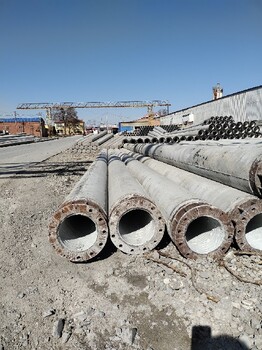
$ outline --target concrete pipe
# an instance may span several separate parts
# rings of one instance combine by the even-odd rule
[[[167,136],[165,142],[167,143],[171,143],[173,139],[172,138],[171,136]]]
[[[107,143],[107,148],[117,148],[121,145],[122,145],[123,140],[124,138],[123,136],[115,135],[114,138],[113,138],[107,142],[111,142],[109,143],[111,144]]]
[[[110,139],[114,137],[115,136],[111,133],[104,135],[103,137],[98,139],[95,143],[95,144],[99,146],[103,144],[109,140]]]
[[[209,126],[197,125],[189,127],[188,127],[177,130],[172,132],[172,135],[175,135],[181,133],[195,131],[196,133],[201,130],[204,130],[202,131],[209,129]]]
[[[170,165],[161,162],[148,157],[145,157],[137,153],[128,153],[158,173],[173,181],[177,185],[182,187],[191,192],[195,196],[219,208],[228,214],[235,226],[235,239],[238,246],[241,250],[254,251],[252,250],[262,251],[262,201],[256,197],[252,195],[222,184],[191,173]],[[124,152],[128,150],[120,150]]]
[[[173,137],[173,142],[175,143],[179,143],[180,139],[178,136],[174,136],[176,137]]]
[[[204,145],[182,145],[178,144],[170,145],[145,145],[141,151],[142,155],[147,155],[158,160],[208,178],[238,189],[262,197],[262,147],[253,144],[247,145],[236,144],[222,145],[218,143],[211,147]],[[137,151],[134,147],[129,149],[133,151]]]
[[[155,130],[163,134],[166,134],[167,132],[165,129],[160,126],[155,126],[153,130]]]
[[[120,150],[120,158],[124,161],[128,168],[143,186],[147,192],[156,202],[166,221],[168,232],[172,240],[182,255],[188,258],[196,258],[200,255],[209,255],[218,258],[224,255],[229,248],[232,242],[234,231],[233,225],[227,214],[218,208],[209,204],[195,196],[169,179],[151,169],[146,165]]]
[[[151,250],[157,246],[162,239],[165,229],[165,222],[158,208],[142,187],[116,155],[117,150],[109,150],[109,157],[108,173],[109,217],[110,238],[115,246],[122,251],[129,254],[140,254]]]
[[[198,135],[199,131],[197,130],[192,130],[192,131],[190,130],[186,131],[188,130],[184,130],[179,132],[178,132],[174,134],[172,134],[173,137],[176,136],[180,137],[185,136],[194,136]]]
[[[154,137],[151,139],[151,143],[155,144],[159,142],[158,139],[159,138]]]
[[[162,135],[160,135],[158,133],[151,131],[149,132],[148,132],[147,136],[153,138],[158,138]]]
[[[162,135],[166,133],[166,130],[164,133],[161,131],[156,127],[154,127],[152,131],[154,133],[158,135],[159,137],[164,136]]]
[[[234,218],[235,222],[235,239],[238,246],[241,250],[246,251],[257,251],[261,253],[262,249],[262,201],[258,199],[252,199],[242,204],[238,211],[236,209]]]
[[[105,131],[103,131],[99,133],[94,135],[90,138],[90,142],[93,142],[106,135],[107,133],[106,129]]]
[[[124,138],[122,142],[124,144],[129,143],[129,140],[131,139],[125,138]]]
[[[110,148],[114,148],[114,144],[116,143],[116,139],[117,138],[113,137],[107,141],[103,144],[103,148],[109,149]]]
[[[49,227],[49,241],[58,254],[73,262],[84,262],[94,257],[101,252],[106,243],[108,237],[107,214],[107,151],[101,151],[99,155],[85,174],[76,185],[62,204],[53,215]]]

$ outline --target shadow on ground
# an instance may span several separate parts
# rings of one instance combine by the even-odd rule
[[[249,350],[247,346],[240,340],[224,334],[220,335],[221,336],[212,337],[211,328],[208,326],[193,326],[192,330],[191,345],[191,350],[204,350],[202,349],[209,350],[215,349],[228,350]]]
[[[74,162],[66,162],[44,163],[23,163],[25,164],[9,163],[1,164],[0,169],[0,178],[10,178],[17,177],[21,178],[26,177],[43,177],[54,174],[55,175],[81,175],[85,172],[88,165],[92,163],[92,161],[76,161]]]

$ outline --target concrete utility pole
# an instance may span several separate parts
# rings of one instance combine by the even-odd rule
[[[65,200],[53,215],[49,227],[49,240],[57,253],[71,261],[76,262],[81,262],[86,261],[94,257],[102,250],[106,243],[108,237],[107,214],[107,151],[103,150],[89,169],[76,185]]]
[[[223,256],[230,246],[232,242],[234,231],[233,226],[227,214],[218,208],[207,203],[196,196],[192,196],[192,194],[165,177],[157,173],[144,164],[133,158],[128,155],[115,151],[125,163],[127,167],[131,172],[143,186],[145,190],[155,201],[166,221],[168,233],[182,255],[188,258],[196,258],[201,254],[208,254],[214,257],[219,257]]]
[[[153,249],[158,245],[164,235],[165,227],[165,222],[159,210],[153,201],[140,184],[129,171],[118,157],[114,150],[109,150],[108,178],[109,214],[109,226],[111,239],[115,246],[122,251],[129,254],[140,254]]]
[[[214,143],[214,146],[206,145],[195,145],[193,142],[192,145],[187,144],[161,145],[137,145],[131,150],[161,161],[168,164],[176,166],[180,168],[219,182],[224,184],[255,195],[261,197],[262,195],[262,147],[257,144],[220,144]],[[129,146],[124,145],[125,148]]]

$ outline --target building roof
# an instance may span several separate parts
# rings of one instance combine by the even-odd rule
[[[39,122],[44,119],[37,117],[27,117],[29,118],[25,117],[16,117],[11,118],[0,118],[0,123],[3,122],[11,123],[20,122],[20,123],[23,122]]]
[[[169,115],[171,115],[175,113],[186,111],[189,109],[193,108],[206,104],[214,102],[220,100],[225,99],[229,97],[244,93],[254,90],[258,90],[258,89],[262,88],[262,85],[261,85],[254,87],[240,91],[227,95],[223,96],[218,99],[214,100],[211,100],[194,105],[189,107],[183,108],[182,109],[171,112],[163,117],[165,117]]]

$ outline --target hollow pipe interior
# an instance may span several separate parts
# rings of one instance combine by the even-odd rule
[[[154,235],[155,226],[155,222],[150,213],[145,210],[141,209],[134,209],[136,210],[131,210],[124,214],[122,216],[119,221],[119,233],[123,240],[128,244],[136,246],[142,245],[151,240]]]
[[[89,217],[82,215],[78,214],[76,215],[72,215],[65,218],[61,223],[58,228],[58,233],[57,231],[58,238],[61,244],[66,248],[71,251],[84,251],[88,249],[93,246],[97,239],[98,234],[97,230],[96,225]]]
[[[248,223],[246,227],[246,239],[249,245],[253,248],[257,249],[262,250],[262,214],[257,214],[259,215],[255,215]]]
[[[210,253],[215,250],[221,246],[224,240],[225,236],[225,231],[221,223],[217,220],[211,217],[206,216],[202,216],[194,220],[188,225],[185,236],[188,245],[190,249],[196,253],[201,254],[206,254]]]

